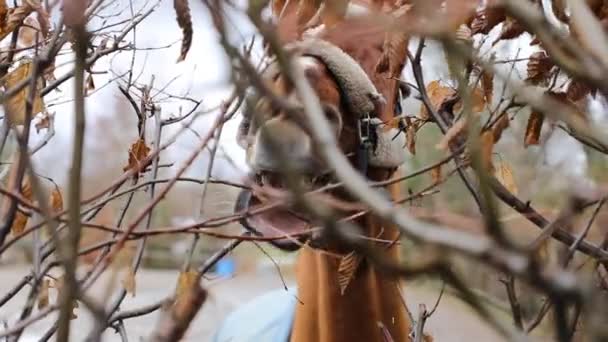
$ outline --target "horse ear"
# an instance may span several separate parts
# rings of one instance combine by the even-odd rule
[[[377,118],[371,120],[376,133],[377,141],[376,148],[368,150],[368,160],[370,165],[375,167],[392,169],[401,166],[405,161],[406,153],[404,148],[406,144],[406,137],[404,131],[394,128],[386,129],[385,125]]]

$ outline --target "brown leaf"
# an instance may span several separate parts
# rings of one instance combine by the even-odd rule
[[[35,123],[36,132],[38,133],[43,129],[49,129],[51,124],[52,119],[51,114],[45,111],[40,119],[40,120]]]
[[[200,277],[199,273],[195,270],[189,270],[185,272],[180,272],[175,292],[176,300],[177,304],[182,298],[186,298],[191,289],[198,285],[198,282]]]
[[[575,102],[581,100],[591,92],[591,88],[584,83],[572,79],[567,88],[566,92],[566,96],[568,100]]]
[[[471,24],[471,27],[473,34],[481,33],[483,34],[487,34],[497,25],[506,19],[506,15],[504,9],[500,7],[494,6],[489,6],[481,9],[477,11],[476,15]]]
[[[485,109],[486,105],[484,91],[481,87],[476,87],[470,94],[470,102],[471,100],[470,106],[472,113],[480,113]],[[462,108],[462,101],[458,101],[453,108],[455,113],[461,112]]]
[[[135,297],[136,293],[136,283],[135,274],[132,266],[128,266],[126,271],[121,282],[123,287],[129,295],[130,293],[132,297]]]
[[[482,132],[480,139],[481,149],[480,147],[481,160],[483,168],[488,171],[492,171],[494,167],[493,166],[492,159],[494,144],[494,136],[492,130],[487,130]]]
[[[518,189],[514,177],[512,170],[508,164],[502,159],[499,166],[495,171],[495,176],[499,182],[513,194],[516,195],[518,194]]]
[[[507,40],[516,38],[523,34],[525,31],[524,27],[517,21],[511,17],[507,17],[503,24],[501,32],[496,40],[494,44],[500,40]]]
[[[18,235],[24,232],[26,226],[29,219],[29,214],[26,213],[19,207],[16,213],[13,221],[11,226],[11,230],[10,230],[13,235]],[[31,202],[33,197],[32,188],[31,190],[31,185],[28,178],[24,177],[21,189],[21,194],[23,198]]]
[[[446,86],[442,86],[439,81],[433,81],[428,84],[426,88],[427,94],[429,98],[431,106],[435,109],[439,107],[446,99],[456,94],[456,93],[453,89]],[[420,114],[419,117],[424,120],[427,120],[430,116],[424,104],[421,104]]]
[[[179,26],[182,30],[182,35],[183,35],[181,47],[180,55],[177,62],[183,61],[186,57],[191,46],[193,35],[193,31],[189,5],[187,0],[174,0],[174,7],[177,17],[177,21]]]
[[[8,8],[5,16],[1,22],[0,31],[0,40],[4,38],[15,30],[19,26],[20,26],[24,19],[30,15],[34,10],[32,6],[26,2],[23,5],[15,8]],[[5,2],[3,5],[6,6]]]
[[[481,72],[481,86],[485,100],[486,103],[491,104],[493,99],[494,83],[494,75],[490,72],[486,70],[485,70]]]
[[[455,123],[451,126],[436,146],[437,149],[442,150],[448,150],[450,143],[465,130],[467,123],[465,119],[460,119]]]
[[[50,196],[50,202],[53,213],[58,213],[63,211],[63,199],[60,190],[56,187],[52,192]]]
[[[406,129],[407,147],[409,151],[412,155],[416,155],[416,135],[417,131],[415,126],[410,124],[411,125],[408,125]]]
[[[8,14],[8,7],[6,1],[7,0],[0,0],[0,24],[4,23]]]
[[[527,147],[531,145],[538,145],[543,122],[544,120],[544,116],[541,112],[533,111],[530,115],[527,125],[525,135],[524,142],[524,146]]]
[[[31,87],[27,85],[4,103],[5,110],[11,121],[12,125],[24,125],[26,118],[26,102],[29,96]],[[6,89],[10,89],[31,75],[32,63],[31,61],[22,64],[10,73],[4,77],[3,82]],[[32,110],[32,117],[44,110],[44,104],[42,99],[40,96],[40,91],[42,88],[42,80],[39,79],[37,83],[36,92],[33,97]]]
[[[129,151],[128,165],[123,168],[125,172],[131,169],[135,169],[139,168],[141,162],[146,159],[150,151],[150,149],[146,144],[144,140],[140,138],[132,145]],[[150,160],[146,166],[148,166],[151,162]]]
[[[438,165],[432,169],[431,170],[431,175],[432,183],[433,185],[437,185],[441,183],[442,181],[442,169],[441,165]]]
[[[86,90],[89,91],[93,90],[96,88],[95,85],[92,74],[89,73],[87,76],[86,81]]]
[[[526,80],[534,84],[538,84],[548,79],[550,75],[550,72],[554,65],[553,63],[545,51],[538,51],[530,56],[527,66],[527,75],[528,75]]]
[[[509,127],[510,123],[510,121],[507,113],[503,112],[492,128],[492,130],[494,138],[494,143],[497,143],[500,139],[504,130]]]
[[[355,276],[360,264],[362,260],[361,256],[353,251],[346,255],[341,258],[338,268],[338,286],[339,284],[341,294],[344,295],[345,291],[352,280]]]
[[[39,311],[40,310],[46,308],[49,304],[49,294],[50,280],[46,279],[43,279],[40,284],[40,288],[38,294],[37,306]]]

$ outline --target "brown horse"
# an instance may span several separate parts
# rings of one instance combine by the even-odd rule
[[[297,5],[290,8],[287,0],[287,7],[275,6],[275,15],[280,16],[279,31],[288,51],[292,52],[296,63],[301,68],[320,101],[342,151],[350,158],[353,165],[372,180],[385,180],[394,175],[405,156],[403,132],[383,124],[391,121],[399,112],[400,86],[396,81],[405,63],[405,43],[400,57],[383,75],[377,72],[377,66],[383,55],[387,34],[379,30],[373,30],[371,24],[362,18],[343,19],[303,36],[296,33],[306,31],[299,28],[290,33],[280,24],[298,16]],[[399,280],[388,278],[364,260],[360,263],[355,262],[356,271],[347,284],[340,280],[339,267],[352,250],[338,241],[319,241],[319,235],[307,232],[312,225],[305,214],[298,212],[296,208],[277,208],[250,217],[242,222],[245,227],[263,236],[278,236],[289,234],[298,238],[287,238],[272,242],[275,246],[289,250],[300,249],[296,268],[298,300],[289,340],[294,342],[309,341],[333,342],[344,341],[407,341],[411,332],[411,322],[400,291],[401,285]],[[289,157],[291,163],[307,179],[304,183],[313,188],[322,186],[331,180],[331,173],[319,158],[311,137],[297,114],[274,108],[268,100],[261,99],[245,118],[241,127],[239,141],[246,150],[248,162],[254,173],[258,187],[282,188],[282,170],[284,166],[277,154]],[[385,243],[373,243],[388,258],[398,262],[399,249],[394,242],[399,238],[398,231],[369,214],[356,220],[366,236]],[[293,87],[283,74],[275,70],[264,75],[277,97],[299,103]],[[242,210],[264,204],[263,197],[247,192],[240,196],[236,209]],[[374,141],[368,149],[360,148],[368,136],[361,137],[361,126],[372,122],[370,133]],[[398,189],[391,188],[387,191],[396,197]],[[335,192],[340,199],[349,200],[345,195]]]

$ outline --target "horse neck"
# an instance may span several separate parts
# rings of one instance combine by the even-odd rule
[[[296,269],[299,303],[297,307],[294,326],[291,339],[292,342],[310,341],[329,342],[356,341],[387,341],[383,334],[387,333],[396,341],[406,341],[411,325],[402,295],[399,281],[385,276],[379,272],[363,258],[359,264],[354,275],[343,292],[339,282],[339,270],[342,257],[309,248],[303,248],[300,252]],[[383,225],[376,219],[369,217],[364,217],[361,224],[366,231],[366,235],[389,241],[397,240],[398,234],[394,228]],[[384,256],[397,263],[399,257],[398,244],[375,244]]]

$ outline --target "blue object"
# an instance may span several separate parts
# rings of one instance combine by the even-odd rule
[[[285,342],[289,341],[291,331],[293,323],[297,301],[296,297],[297,291],[294,287],[287,290],[283,289],[275,290],[255,298],[231,313],[221,324],[212,341],[217,342]]]
[[[223,277],[229,277],[235,274],[235,263],[234,259],[226,257],[222,259],[216,264],[216,272],[218,276]]]

